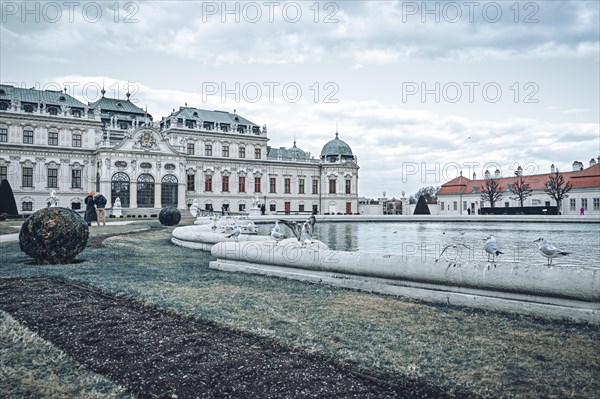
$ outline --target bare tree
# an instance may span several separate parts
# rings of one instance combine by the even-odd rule
[[[522,206],[523,208],[524,200],[531,196],[532,191],[529,184],[524,181],[523,176],[519,175],[510,188],[510,191],[515,195],[509,198],[513,200],[518,200],[521,208]]]
[[[496,179],[492,178],[488,178],[490,179],[486,179],[485,187],[482,189],[481,200],[485,202],[486,201],[490,202],[490,206],[493,208],[495,207],[495,203],[502,198],[502,194],[503,188],[499,184]]]
[[[414,203],[417,203],[417,201],[420,197],[422,195],[424,196],[427,203],[430,204],[436,204],[437,202],[437,194],[440,188],[441,187],[427,186],[429,187],[424,187],[420,188],[414,196],[411,196],[411,199],[414,199]]]
[[[556,202],[559,213],[560,215],[561,207],[561,203],[563,198],[568,198],[567,193],[572,189],[572,185],[570,181],[566,182],[563,175],[562,176],[557,169],[550,177],[548,181],[544,190],[549,196],[553,198]]]

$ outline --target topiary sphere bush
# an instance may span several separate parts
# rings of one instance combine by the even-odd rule
[[[89,230],[87,224],[81,216],[71,209],[60,207],[42,208],[32,214],[22,225],[19,235],[19,241],[21,250],[34,259],[37,264],[55,264],[72,263],[77,255],[86,247],[89,234]]]
[[[175,225],[179,223],[181,219],[181,213],[177,208],[173,207],[166,207],[160,210],[158,217],[161,224],[167,226],[171,226]]]

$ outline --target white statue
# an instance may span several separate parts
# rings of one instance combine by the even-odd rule
[[[197,199],[193,199],[193,201],[189,209],[190,212],[193,217],[198,217],[199,209],[199,205]]]
[[[58,205],[59,198],[58,197],[55,190],[52,190],[50,194],[50,199],[48,205],[50,207],[57,207]]]
[[[260,204],[258,196],[254,196],[254,198],[252,200],[253,208],[258,208]]]
[[[112,215],[115,217],[122,217],[122,207],[120,197],[116,197],[115,201],[112,208]]]

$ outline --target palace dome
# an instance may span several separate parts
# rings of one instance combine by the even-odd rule
[[[339,135],[337,131],[334,140],[332,140],[326,143],[322,149],[320,157],[322,159],[326,159],[330,161],[335,161],[339,159],[353,159],[354,157],[351,149],[349,145],[338,137]]]

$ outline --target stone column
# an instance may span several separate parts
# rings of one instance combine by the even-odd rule
[[[161,188],[162,186],[160,181],[156,181],[155,184],[155,189],[154,196],[155,194],[154,203],[154,207],[159,209],[163,208],[162,207]]]
[[[130,208],[137,208],[137,181],[135,180],[131,180],[130,183]]]

